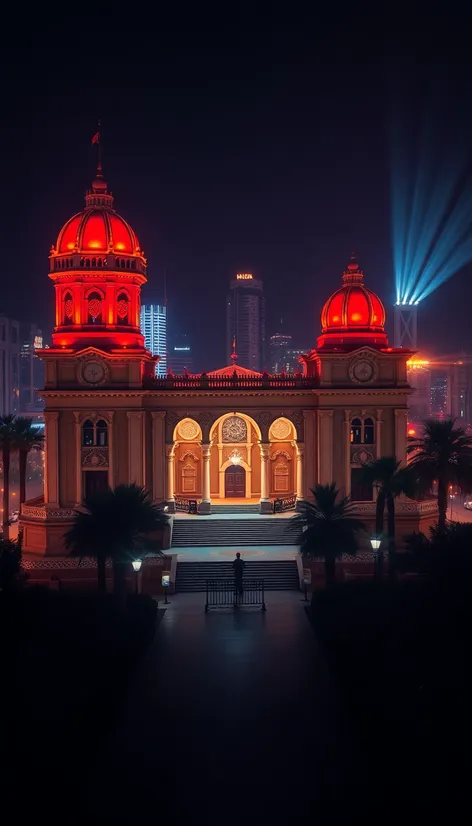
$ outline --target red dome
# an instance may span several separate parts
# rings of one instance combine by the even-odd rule
[[[54,252],[60,254],[77,252],[82,253],[92,253],[96,252],[107,253],[121,253],[129,255],[143,255],[138,239],[132,228],[113,208],[113,198],[107,191],[107,184],[99,174],[93,183],[91,192],[87,193],[85,209],[68,220],[61,230],[59,234]]]
[[[137,236],[126,221],[113,210],[106,207],[89,207],[68,220],[58,235],[56,248],[58,253],[69,253],[76,251],[83,253],[89,252],[121,252],[133,255],[141,252]]]
[[[363,273],[353,255],[346,270],[343,274],[343,285],[328,299],[323,308],[321,316],[322,332],[322,346],[326,346],[330,342],[336,346],[340,343],[345,344],[351,339],[359,340],[363,335],[368,341],[374,336],[374,343],[385,345],[386,339],[384,330],[385,320],[385,310],[379,297],[364,285]]]

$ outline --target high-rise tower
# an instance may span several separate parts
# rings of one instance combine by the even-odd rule
[[[156,376],[163,377],[167,375],[167,335],[166,306],[155,304],[143,304],[141,308],[141,331],[144,336],[146,348],[154,355],[159,356],[159,361],[156,368]]]
[[[265,367],[265,301],[262,281],[256,278],[250,273],[238,273],[230,283],[230,288],[227,300],[227,335],[226,348],[227,352],[231,352],[234,340],[241,365],[247,368],[257,371],[262,371]]]

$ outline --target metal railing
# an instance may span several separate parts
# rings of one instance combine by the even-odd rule
[[[217,580],[206,580],[206,597],[205,612],[209,611],[210,607],[228,607],[239,608],[242,606],[254,606],[261,605],[261,610],[266,611],[264,580],[243,579],[242,586],[237,587],[235,579],[221,579]]]
[[[277,513],[296,508],[296,497],[297,496],[293,495],[288,497],[277,499],[274,500],[274,513]]]

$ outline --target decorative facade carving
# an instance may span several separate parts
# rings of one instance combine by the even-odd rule
[[[199,425],[194,420],[190,419],[185,419],[178,424],[177,432],[178,436],[184,440],[192,440],[198,437],[200,432]]]
[[[370,452],[363,448],[353,451],[351,455],[351,463],[354,464],[362,465],[366,463],[374,461],[374,455]]]
[[[245,420],[237,416],[230,416],[223,421],[222,428],[222,438],[223,442],[237,442],[239,443],[247,441],[247,424]]]
[[[91,446],[82,448],[82,467],[103,468],[108,468],[108,447]]]
[[[270,429],[270,435],[273,440],[277,441],[281,441],[290,437],[292,433],[292,428],[289,421],[281,418],[273,422]]]
[[[237,458],[241,459],[247,463],[247,449],[244,445],[238,448],[224,447],[222,453],[222,459],[223,463],[233,458]]]
[[[194,460],[195,462],[199,461],[200,457],[195,454],[194,452],[190,451],[186,451],[179,459],[180,463],[185,461],[189,458]]]
[[[292,461],[292,456],[286,451],[282,449],[275,451],[270,457],[271,461],[274,461],[281,457],[285,458],[288,461]]]
[[[166,413],[166,424],[165,426],[166,442],[169,443],[173,442],[174,436],[174,431],[176,426],[178,422],[182,417],[175,412],[171,411]]]
[[[215,416],[207,411],[201,411],[195,417],[199,423],[202,431],[202,441],[209,443],[211,426],[212,426],[215,420]]]

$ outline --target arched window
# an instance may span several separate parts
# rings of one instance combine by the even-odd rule
[[[92,258],[92,267],[96,267],[96,258]]]
[[[100,258],[98,260],[98,266],[100,269],[103,265],[103,260],[104,259]]]
[[[129,312],[129,301],[128,297],[126,293],[122,293],[118,295],[116,307],[117,319],[117,324],[128,324]]]
[[[130,263],[129,258],[126,262],[126,268],[129,269],[130,267]]]
[[[92,420],[88,419],[84,421],[82,428],[82,444],[87,447],[92,446],[106,447],[108,444],[108,426],[106,421],[101,419],[94,423]]]
[[[96,426],[96,445],[101,446],[107,446],[107,438],[108,434],[107,425],[106,421],[102,420],[98,420]]]
[[[354,418],[351,423],[350,440],[351,444],[362,444],[362,421],[358,418]]]
[[[63,322],[65,325],[73,323],[73,316],[74,308],[73,299],[71,293],[67,292],[64,297],[64,301],[63,305],[64,309],[63,318]]]
[[[88,324],[100,324],[102,319],[101,320],[102,308],[102,298],[100,294],[96,292],[92,292],[88,297]]]
[[[134,271],[136,268],[136,261],[134,258],[131,264],[131,267]]]
[[[81,258],[80,261],[80,267],[84,268],[84,262],[85,264],[84,258]]]
[[[370,445],[374,443],[374,421],[370,418],[366,418],[364,421],[364,444],[368,444]]]
[[[90,268],[90,259],[86,259],[85,262],[85,264],[86,268]]]
[[[92,446],[94,443],[94,425],[92,421],[87,419],[83,424],[82,433],[82,442],[83,446]]]

